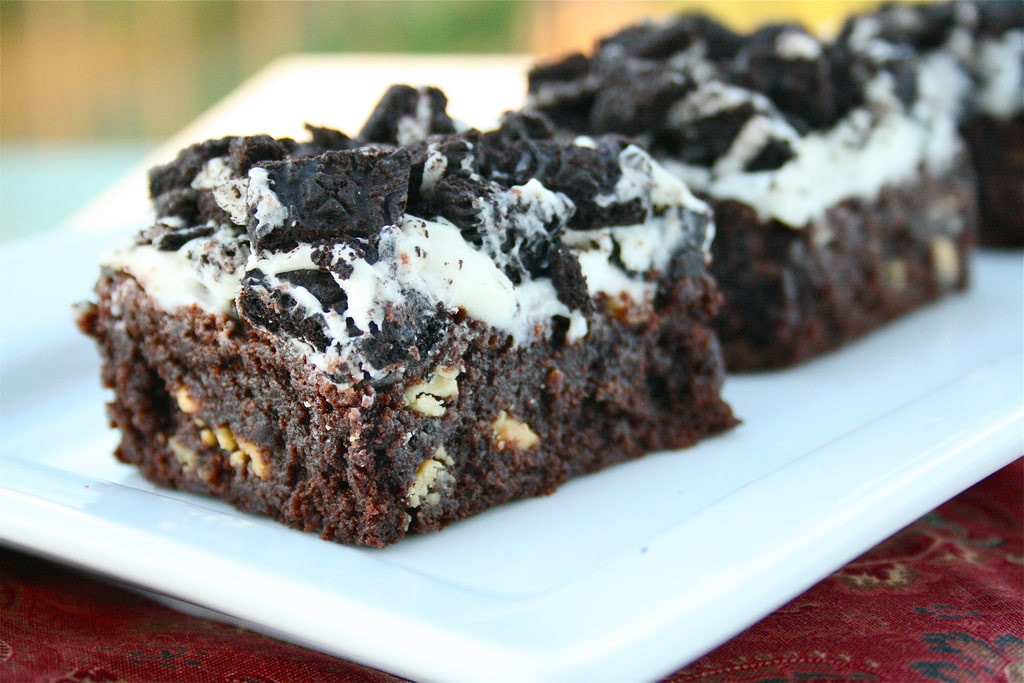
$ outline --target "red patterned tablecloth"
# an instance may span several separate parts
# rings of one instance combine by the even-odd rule
[[[1024,683],[1024,462],[1022,458],[953,499],[863,555],[729,642],[665,679],[671,683],[723,681],[1006,681]],[[221,623],[185,615],[102,580],[8,548],[0,550],[0,680],[7,682],[212,681],[227,683],[285,681],[397,681],[394,676]]]

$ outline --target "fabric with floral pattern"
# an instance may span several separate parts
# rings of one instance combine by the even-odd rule
[[[665,679],[663,683],[747,683],[895,681],[913,683],[1024,682],[1024,459],[1020,459],[886,540],[732,640]],[[0,549],[0,680],[13,682],[92,683],[175,681],[215,681],[219,683],[348,682],[389,683],[403,679],[213,620],[182,614],[118,585],[9,549]]]

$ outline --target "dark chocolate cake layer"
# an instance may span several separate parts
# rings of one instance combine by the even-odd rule
[[[365,385],[341,389],[259,330],[235,320],[190,308],[170,314],[154,303],[130,276],[110,274],[99,284],[99,306],[82,324],[99,341],[105,361],[102,380],[116,391],[109,415],[123,437],[116,455],[162,485],[218,496],[246,511],[264,514],[332,540],[382,546],[410,532],[433,530],[503,502],[552,492],[564,480],[655,450],[684,447],[735,422],[719,395],[724,376],[713,333],[705,322],[718,305],[713,283],[705,276],[679,283],[663,295],[656,312],[629,312],[600,297],[601,314],[584,343],[513,347],[508,337],[468,321],[444,345],[433,371],[378,392]]]
[[[715,274],[725,296],[731,303],[715,321],[730,369],[736,371],[784,367],[837,347],[917,307],[968,286],[968,258],[973,243],[976,218],[973,175],[966,160],[943,178],[923,174],[917,183],[884,188],[875,201],[849,200],[829,210],[824,219],[796,232],[779,223],[761,221],[749,207],[733,200],[715,203],[719,227],[712,249]],[[945,230],[936,231],[937,224],[945,224]]]
[[[123,436],[116,455],[159,484],[210,495],[335,541],[382,546],[413,532],[433,530],[506,501],[552,492],[562,481],[655,450],[685,447],[737,423],[720,394],[725,374],[720,348],[710,324],[721,297],[705,266],[714,229],[708,207],[635,145],[612,136],[569,143],[553,139],[549,123],[535,115],[509,115],[498,130],[453,132],[439,90],[401,87],[391,90],[358,139],[316,128],[307,143],[249,136],[196,144],[150,174],[156,217],[131,243],[105,257],[96,301],[81,314],[79,326],[99,343],[104,384],[116,393],[108,414]]]
[[[972,157],[978,180],[978,200],[982,218],[979,241],[983,245],[997,247],[1024,247],[1024,112],[1008,119],[1002,119],[976,114],[962,124],[962,131],[972,152]]]

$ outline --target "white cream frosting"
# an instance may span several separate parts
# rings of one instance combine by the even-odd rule
[[[176,251],[158,250],[155,246],[131,244],[114,249],[101,258],[102,265],[126,271],[134,277],[167,309],[194,304],[216,313],[227,314],[233,309],[233,304],[249,255],[249,239],[227,226],[219,226],[211,235],[192,239]]]
[[[801,136],[756,93],[749,93],[749,100],[760,112],[749,119],[729,148],[710,168],[663,159],[662,163],[690,186],[720,200],[737,200],[753,207],[761,220],[775,219],[793,228],[800,228],[820,217],[833,205],[852,198],[873,198],[884,186],[912,179],[922,167],[937,173],[949,170],[960,148],[953,111],[968,85],[965,76],[950,59],[937,58],[923,62],[920,75],[921,94],[910,113],[897,100],[892,76],[883,70],[866,86],[866,104],[853,110],[829,130],[813,130]],[[742,170],[748,161],[771,138],[788,141],[794,156],[776,170],[750,172]],[[691,103],[681,102],[678,116],[706,101],[715,112],[742,101],[742,88],[709,84],[707,88],[693,93]]]
[[[779,56],[790,59],[809,60],[817,60],[822,54],[822,46],[819,40],[801,31],[794,30],[780,32],[775,41],[775,51]]]
[[[441,153],[435,144],[431,143],[428,147],[427,158],[424,165],[423,176],[421,182],[420,190],[423,195],[429,197],[433,197],[438,184],[443,178],[447,169],[447,157]]]
[[[999,39],[992,38],[981,40],[974,53],[974,70],[980,81],[975,102],[978,110],[999,119],[1008,119],[1021,112],[1024,107],[1024,30],[1018,29],[1005,32]]]
[[[559,302],[549,280],[537,281],[536,285],[545,284],[545,297],[555,301],[554,312],[536,310],[531,304],[536,297],[523,297],[524,292],[511,281],[492,259],[466,241],[457,227],[441,217],[433,221],[407,216],[399,229],[387,237],[394,240],[395,259],[377,262],[384,272],[378,272],[378,281],[388,286],[393,282],[426,294],[428,299],[442,303],[451,308],[463,308],[469,316],[498,329],[509,332],[518,343],[529,341],[535,323],[547,324],[552,314],[570,315],[568,308]]]
[[[424,87],[418,90],[418,96],[415,115],[402,117],[397,123],[397,143],[401,146],[406,146],[426,139],[430,132],[433,113],[432,104],[428,92]]]
[[[634,277],[612,260],[617,243],[621,264],[634,273],[642,273],[653,268],[659,270],[666,268],[673,253],[686,239],[686,228],[681,214],[673,211],[659,217],[652,217],[645,225],[604,228],[580,231],[571,230],[563,232],[562,241],[576,252],[591,296],[602,293],[611,297],[627,294],[634,303],[649,303],[656,290],[655,283]]]
[[[628,145],[619,155],[620,178],[617,182],[614,195],[596,197],[596,204],[603,206],[648,197],[656,214],[674,207],[707,214],[708,206],[692,194],[687,186],[678,178],[667,172],[663,166],[651,158],[645,151],[634,145]]]
[[[287,208],[282,204],[277,196],[269,187],[269,176],[266,169],[256,167],[251,169],[248,174],[247,197],[246,202],[247,206],[252,207],[257,223],[255,233],[257,237],[264,237],[273,230],[284,225],[288,217]]]

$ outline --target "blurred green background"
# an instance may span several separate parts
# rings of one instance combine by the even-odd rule
[[[299,52],[398,53],[527,53],[542,59],[589,48],[594,39],[638,18],[687,11],[708,11],[738,28],[749,29],[768,20],[799,19],[824,33],[834,28],[846,12],[876,4],[873,0],[664,0],[648,1],[524,0],[517,2],[476,0],[311,2],[241,1],[78,1],[0,0],[0,239],[9,239],[54,226],[98,191],[139,162],[148,152],[278,56]]]

